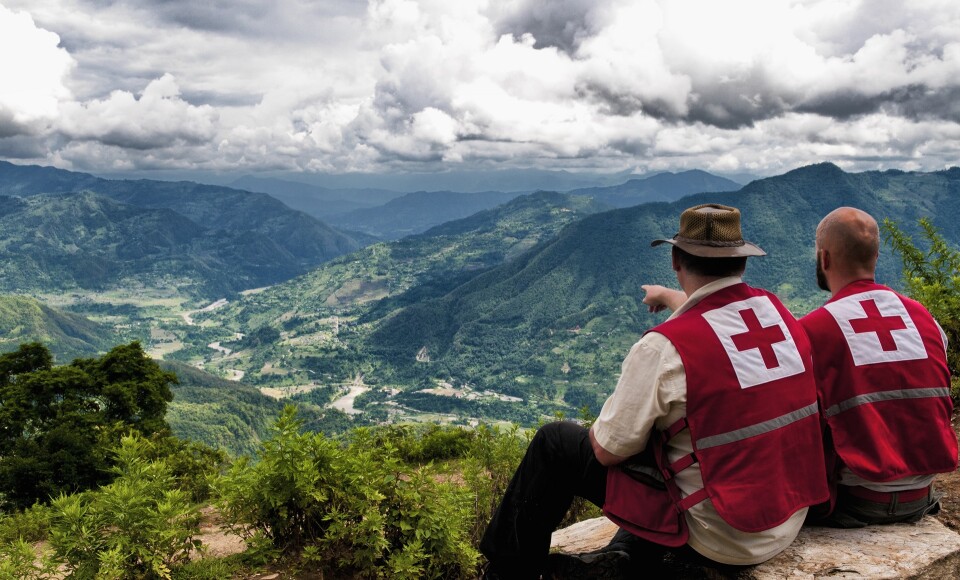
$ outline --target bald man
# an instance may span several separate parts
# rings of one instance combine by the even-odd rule
[[[812,518],[815,522],[844,528],[918,520],[925,514],[939,510],[939,496],[932,487],[935,474],[956,470],[958,455],[957,439],[951,424],[950,374],[946,362],[946,335],[924,306],[874,281],[879,251],[879,227],[872,216],[856,208],[842,207],[825,216],[816,230],[816,275],[819,287],[832,295],[826,304],[800,320],[813,346],[814,369],[824,431],[827,476],[831,486],[831,501]]]

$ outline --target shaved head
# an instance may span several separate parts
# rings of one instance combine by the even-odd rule
[[[819,224],[816,233],[816,246],[818,251],[824,250],[829,252],[836,267],[851,275],[869,275],[872,279],[878,258],[880,241],[878,224],[874,218],[864,211],[850,207],[841,207],[829,213]]]

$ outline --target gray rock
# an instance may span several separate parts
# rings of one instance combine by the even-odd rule
[[[955,580],[960,577],[960,535],[928,516],[918,523],[868,527],[860,529],[804,528],[794,543],[775,558],[742,572],[735,577],[739,580],[758,580],[867,579],[871,580],[896,579]],[[553,534],[552,550],[568,553],[589,552],[603,547],[616,531],[616,526],[604,517],[578,523]],[[726,578],[713,570],[692,568],[674,564],[672,571],[675,578]]]

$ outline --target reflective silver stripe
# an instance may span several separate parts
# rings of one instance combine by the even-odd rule
[[[779,417],[732,431],[702,438],[696,441],[696,449],[701,450],[738,441],[773,431],[818,413],[818,403],[815,402],[807,406]]]
[[[929,388],[885,391],[866,394],[856,396],[829,407],[826,411],[826,417],[832,417],[842,412],[860,405],[882,401],[925,398],[946,397],[950,397],[950,389],[945,387],[943,388]]]

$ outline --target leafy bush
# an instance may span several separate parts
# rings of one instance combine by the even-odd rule
[[[496,426],[480,425],[475,431],[476,435],[473,448],[463,463],[462,474],[465,484],[473,499],[473,511],[472,524],[469,532],[473,545],[478,545],[484,531],[507,487],[529,444],[531,433],[527,431],[522,431],[515,424],[504,430]]]
[[[53,577],[54,566],[50,563],[43,560],[30,542],[22,539],[18,539],[8,542],[0,542],[0,579],[7,580],[44,580]]]
[[[307,558],[335,576],[354,577],[425,578],[465,578],[472,574],[478,555],[469,542],[469,494],[458,486],[441,482],[428,468],[412,469],[402,463],[390,442],[378,441],[367,429],[356,430],[350,443],[343,446],[316,433],[303,435],[295,408],[287,406],[275,425],[273,437],[265,442],[259,462],[239,459],[218,483],[219,505],[223,518],[232,529],[251,539],[266,538],[286,556]]]
[[[907,293],[926,307],[940,324],[948,338],[948,364],[954,377],[960,376],[960,252],[952,248],[927,218],[921,218],[918,223],[929,246],[925,252],[916,246],[910,236],[904,233],[893,221],[886,219],[882,225],[885,239],[902,258],[904,267],[903,272]],[[954,399],[959,398],[958,386],[955,382]]]
[[[199,532],[199,514],[191,504],[187,493],[174,488],[175,479],[165,460],[149,460],[151,443],[138,436],[128,436],[123,438],[116,452],[115,481],[97,490],[69,496],[62,495],[52,503],[50,539],[54,560],[63,564],[70,574],[79,578],[121,578],[170,579],[175,567],[187,563],[191,553],[199,548],[200,542],[194,538]]]
[[[0,515],[0,543],[10,543],[21,539],[30,542],[36,542],[45,538],[49,529],[49,507],[41,504],[36,504],[22,512],[3,515]]]
[[[148,459],[164,461],[173,476],[176,488],[187,492],[192,502],[198,503],[211,499],[211,480],[228,466],[228,458],[225,452],[198,442],[183,440],[175,437],[154,435],[151,439],[151,445],[147,447]]]

